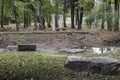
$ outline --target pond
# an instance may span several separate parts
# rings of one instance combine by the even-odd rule
[[[120,48],[120,47],[113,46],[115,47],[111,46],[106,46],[108,47],[102,46],[98,46],[100,47],[86,45],[83,45],[78,48],[83,49],[85,49],[85,52],[95,53],[100,54],[106,53],[107,52],[115,50]]]

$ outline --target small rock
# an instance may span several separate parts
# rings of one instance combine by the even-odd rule
[[[64,66],[69,69],[77,72],[81,72],[82,71],[91,73],[98,74],[110,75],[115,74],[119,71],[120,63],[119,61],[118,63],[118,60],[107,57],[92,57],[94,58],[83,57],[73,56],[69,56]]]
[[[5,50],[6,49],[0,48],[0,52],[4,52]]]
[[[18,46],[14,45],[8,45],[5,50],[8,51],[17,51],[18,50]]]

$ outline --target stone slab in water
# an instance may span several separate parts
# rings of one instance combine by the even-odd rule
[[[14,45],[8,45],[5,50],[8,51],[17,51],[18,50],[18,46]]]
[[[66,53],[81,53],[85,52],[85,49],[60,49],[59,52]]]
[[[21,44],[19,45],[18,46],[18,51],[36,51],[37,50],[37,46],[33,44]]]
[[[77,72],[87,72],[97,74],[111,75],[116,74],[119,72],[120,62],[118,60],[107,57],[90,57],[92,58],[85,57],[71,56],[69,56],[66,61],[66,62],[64,66],[69,69]]]

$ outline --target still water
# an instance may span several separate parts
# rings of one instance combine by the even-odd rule
[[[112,46],[108,47],[99,47],[87,46],[80,46],[80,49],[85,49],[86,52],[88,52],[100,54],[104,53],[115,50],[119,48],[120,48],[120,47],[110,47]]]

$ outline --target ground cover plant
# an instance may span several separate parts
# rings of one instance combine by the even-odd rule
[[[67,57],[68,56],[70,55],[66,54],[54,54],[42,52],[0,52],[0,80],[118,80],[120,79],[120,75],[102,75],[93,74],[81,73],[74,72],[64,68],[64,64]],[[106,54],[102,55],[94,54],[76,54],[79,56],[88,56],[86,57],[95,56],[111,56],[120,60],[119,54],[117,55],[112,54],[110,55]]]

